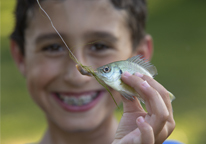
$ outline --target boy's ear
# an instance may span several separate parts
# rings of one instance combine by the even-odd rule
[[[24,77],[26,73],[25,70],[25,58],[21,51],[20,52],[20,48],[19,45],[15,42],[17,41],[11,40],[10,41],[10,50],[13,58],[18,68],[23,75]]]
[[[152,57],[153,53],[153,41],[151,36],[150,35],[146,35],[141,41],[136,50],[136,55],[142,55],[145,59],[150,61]]]

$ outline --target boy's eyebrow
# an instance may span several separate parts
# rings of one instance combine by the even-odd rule
[[[41,43],[42,41],[54,39],[60,39],[59,35],[56,33],[48,33],[50,34],[45,34],[39,35],[36,39],[36,43]],[[60,34],[64,39],[65,35],[65,34],[60,33]]]
[[[119,39],[112,34],[112,33],[100,31],[95,31],[97,32],[89,32],[84,35],[84,38],[88,39],[89,38],[101,39],[99,40],[104,39],[105,39],[111,42],[115,42]]]
[[[100,39],[100,40],[102,39],[107,40],[111,42],[116,42],[118,40],[117,37],[116,37],[112,34],[108,32],[97,31],[95,32],[91,32],[85,33],[84,38],[86,39],[91,38]],[[46,40],[56,39],[60,39],[59,35],[56,33],[47,33],[49,34],[44,34],[40,35],[37,37],[35,42],[38,43],[40,43]],[[63,37],[64,40],[66,37],[66,35],[62,33],[59,34]]]

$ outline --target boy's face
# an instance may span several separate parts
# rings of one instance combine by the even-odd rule
[[[94,79],[96,78],[81,75],[77,70],[74,63],[69,56],[69,53],[62,41],[52,27],[50,22],[46,16],[36,8],[33,15],[29,14],[29,21],[25,33],[25,56],[24,58],[25,74],[27,80],[27,84],[32,97],[40,107],[44,110],[49,122],[55,124],[68,131],[87,131],[95,128],[104,122],[107,118],[111,116],[116,106],[108,92]],[[70,49],[74,47],[74,54],[81,63],[87,66],[91,66],[95,69],[113,61],[124,60],[138,53],[133,53],[130,37],[130,34],[125,21],[125,12],[123,11],[116,10],[110,2],[106,0],[91,1],[79,0],[67,0],[62,2],[48,1],[42,2],[41,4],[51,18],[56,28],[63,37]],[[120,96],[116,91],[110,90],[118,103],[120,102]],[[99,41],[92,44],[87,44],[95,41]]]

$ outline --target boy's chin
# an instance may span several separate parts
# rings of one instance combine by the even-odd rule
[[[86,124],[83,126],[75,126],[77,127],[73,126],[72,127],[70,126],[62,128],[67,132],[70,133],[85,133],[83,132],[87,133],[91,131],[92,131],[98,127],[99,126],[95,126],[95,125],[88,127],[90,126],[85,126]]]
[[[59,120],[59,119],[54,122],[53,124],[57,126],[53,126],[56,127],[58,129],[71,133],[75,133],[82,132],[80,133],[87,132],[91,131],[97,128],[103,123],[104,119],[103,117],[96,117],[95,121],[93,117],[88,118],[82,117],[82,119],[76,118],[78,119],[72,118],[68,120],[64,119],[66,120]]]

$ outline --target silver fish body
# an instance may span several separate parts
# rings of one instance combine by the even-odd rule
[[[141,56],[138,55],[123,61],[118,61],[111,63],[108,64],[98,68],[95,74],[108,85],[114,89],[118,91],[127,99],[133,100],[133,96],[135,96],[141,101],[144,103],[143,99],[142,99],[136,91],[131,87],[125,84],[121,79],[121,74],[127,71],[128,72],[131,74],[138,72],[142,74],[147,75],[153,78],[156,74],[157,76],[157,71],[156,67],[152,65],[148,62],[145,62],[144,59],[141,59]],[[175,98],[172,93],[169,92],[171,101]]]

